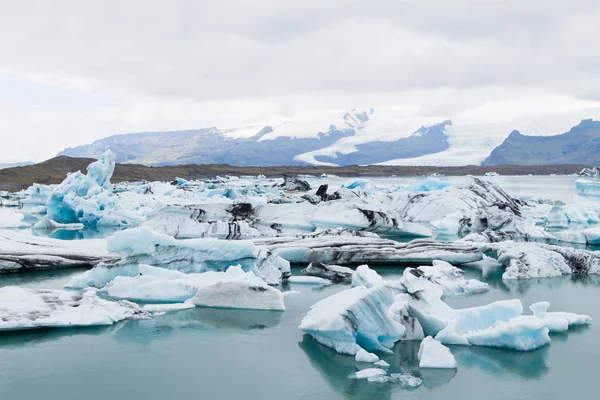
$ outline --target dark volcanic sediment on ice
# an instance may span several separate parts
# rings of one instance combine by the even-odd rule
[[[493,171],[505,175],[535,175],[568,174],[578,173],[584,168],[591,165],[570,165],[516,166],[506,165],[489,167],[477,166],[444,167],[424,166],[385,166],[381,165],[332,167],[324,166],[285,166],[255,167],[251,166],[239,167],[222,164],[199,164],[158,167],[151,167],[135,164],[117,164],[112,180],[113,182],[145,180],[150,181],[168,181],[176,177],[191,179],[211,177],[219,175],[264,175],[268,177],[279,177],[285,175],[296,175],[305,174],[312,175],[331,174],[341,176],[412,176],[438,174],[451,176],[480,175]],[[80,170],[85,171],[86,167],[95,160],[87,158],[75,158],[60,156],[34,165],[4,169],[0,170],[0,185],[29,185],[35,182],[45,184],[60,183],[68,173]]]

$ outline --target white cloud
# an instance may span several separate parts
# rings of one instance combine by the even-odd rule
[[[36,1],[0,2],[0,76],[16,76],[46,89],[45,97],[55,93],[56,104],[40,104],[35,90],[26,89],[29,102],[11,101],[10,95],[0,95],[0,133],[4,142],[0,149],[0,161],[49,158],[68,144],[82,144],[97,138],[129,131],[178,129],[211,126],[257,125],[293,118],[312,118],[316,113],[370,107],[401,110],[394,118],[414,120],[458,117],[477,113],[501,120],[511,110],[535,113],[549,107],[589,107],[587,101],[600,100],[600,55],[597,44],[600,37],[600,3],[593,0],[557,1],[476,0],[364,1],[284,1],[272,0],[207,2],[203,1]],[[81,99],[81,105],[74,108],[72,99]]]

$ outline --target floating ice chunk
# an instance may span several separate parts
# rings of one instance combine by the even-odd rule
[[[360,286],[337,293],[313,305],[302,321],[299,328],[310,335],[323,345],[330,347],[340,353],[354,355],[362,348],[368,351],[380,351],[389,353],[394,343],[400,339],[404,332],[404,327],[392,319],[388,311],[398,293],[398,289],[383,285],[371,288]]]
[[[455,316],[448,323],[446,327],[434,337],[444,344],[472,345],[507,348],[522,351],[530,351],[550,343],[550,339],[547,328],[537,319],[526,319],[520,318],[523,310],[520,299],[500,301],[483,306],[457,310]]]
[[[440,287],[443,291],[444,296],[452,296],[464,294],[481,293],[489,290],[489,285],[474,279],[464,279],[465,272],[444,261],[434,260],[432,266],[421,266],[417,268],[409,268],[405,270],[399,283],[410,285],[415,283],[409,283],[406,281],[426,280]]]
[[[40,220],[32,226],[32,229],[63,229],[76,230],[84,228],[84,224],[80,223],[59,223],[52,220],[49,216],[45,216]]]
[[[536,318],[540,320],[542,324],[548,328],[550,332],[564,332],[568,330],[570,326],[583,325],[589,324],[591,321],[591,317],[567,312],[547,312],[547,310],[550,306],[550,302],[545,301],[532,304],[529,308],[533,312],[533,316],[522,316],[521,319],[529,319]]]
[[[59,328],[66,327],[104,325],[110,325],[121,320],[134,317],[148,317],[146,313],[136,305],[127,301],[113,302],[102,299],[96,295],[94,291],[80,292],[57,290],[38,290],[26,289],[14,286],[0,288],[0,330],[16,330],[49,327]]]
[[[232,211],[240,207],[227,205],[227,211],[223,210],[222,220],[200,220],[202,214],[201,210],[206,211],[196,207],[174,206],[163,207],[149,215],[148,220],[144,222],[143,226],[158,233],[162,233],[180,239],[198,238],[237,239],[248,239],[262,236],[260,232],[250,225],[249,221],[243,220],[235,220]]]
[[[147,304],[142,307],[143,311],[154,313],[162,313],[170,311],[177,311],[187,309],[195,308],[194,304],[190,302],[182,302],[184,303],[158,304]]]
[[[287,279],[288,283],[300,284],[321,285],[331,285],[332,283],[330,280],[318,277],[308,276],[292,276]]]
[[[353,376],[356,379],[364,379],[371,378],[377,376],[387,375],[387,373],[385,370],[378,368],[367,368],[369,369],[364,369],[356,372]]]
[[[119,259],[117,255],[107,253],[106,241],[102,239],[91,239],[83,241],[69,241],[31,235],[21,231],[11,231],[10,234],[6,232],[0,234],[0,272],[17,272],[41,269],[79,267],[92,267],[102,262],[114,262]]]
[[[371,181],[367,179],[358,178],[358,179],[349,180],[342,184],[342,187],[344,187],[348,189],[361,189],[372,190],[376,188],[375,184]]]
[[[419,365],[420,368],[456,368],[457,364],[455,359],[448,348],[430,336],[428,336],[422,340],[418,353]]]
[[[317,262],[325,264],[347,265],[374,264],[411,264],[424,265],[430,263],[434,260],[442,260],[458,265],[478,261],[483,258],[483,254],[473,243],[465,242],[445,242],[429,240],[414,240],[408,243],[400,243],[396,241],[374,237],[372,233],[342,230],[328,231],[295,237],[260,238],[252,241],[257,245],[263,246],[290,262],[297,263],[304,263]]]
[[[391,365],[384,360],[380,360],[376,362],[374,362],[374,365],[384,368],[386,368],[390,366]]]
[[[498,245],[494,247],[498,255],[498,261],[505,266],[505,271],[501,279],[524,279],[535,278],[554,277],[571,274],[572,272],[564,257],[560,254],[535,244],[530,244],[507,242],[496,244]]]
[[[124,299],[137,302],[153,302],[176,303],[183,302],[193,297],[197,293],[197,288],[184,280],[173,280],[144,275],[140,275],[135,277],[129,277],[119,276],[102,288],[99,292],[115,299]]]
[[[116,233],[107,239],[108,247],[110,251],[118,253],[122,256],[124,264],[134,263],[148,264],[189,273],[193,272],[218,271],[226,270],[229,266],[239,264],[246,271],[252,270],[269,284],[277,284],[290,275],[290,267],[288,262],[255,245],[248,241],[230,241],[206,238],[178,240],[169,236],[152,232],[145,228],[135,228]]]
[[[302,270],[302,274],[303,273],[310,276],[314,276],[330,280],[334,283],[350,283],[352,279],[354,272],[351,268],[334,265],[328,265],[320,263],[310,263],[306,269]]]
[[[376,355],[372,353],[370,353],[363,349],[360,349],[355,356],[355,360],[358,362],[373,363],[375,363],[379,361],[379,357]]]
[[[130,265],[122,266],[114,264],[108,264],[102,263],[89,270],[71,277],[64,287],[74,289],[81,289],[89,287],[102,288],[117,277],[122,276],[132,277],[140,274],[139,267],[136,265]]]
[[[284,297],[281,291],[268,285],[260,278],[255,275],[251,272],[245,272],[238,266],[228,268],[224,276],[200,287],[197,293],[191,301],[198,306],[221,308],[254,309],[259,310],[274,310],[281,311],[285,310]],[[196,275],[200,278],[210,274],[215,275],[219,273],[210,273]]]
[[[401,384],[399,386],[410,388],[414,388],[419,387],[423,383],[421,378],[412,375],[406,374],[395,373],[388,376],[382,375],[378,375],[371,377],[367,378],[368,381],[374,383],[388,383],[388,382]]]
[[[363,286],[370,288],[380,285],[384,283],[383,278],[375,271],[369,268],[368,265],[360,265],[355,271],[352,277],[352,287]]]
[[[593,201],[598,201],[600,198],[600,182],[596,180],[593,180],[581,178],[575,181],[575,186],[578,196],[580,196]]]

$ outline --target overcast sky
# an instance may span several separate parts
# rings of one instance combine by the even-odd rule
[[[0,162],[37,161],[52,157],[66,146],[83,144],[112,134],[150,130],[169,130],[215,126],[223,128],[310,117],[324,111],[393,106],[418,116],[448,118],[489,105],[499,119],[504,111],[525,106],[533,112],[549,108],[594,106],[600,103],[600,2],[596,0],[437,0],[394,1],[390,0],[344,1],[340,0],[128,1],[59,0],[55,1],[0,0]]]

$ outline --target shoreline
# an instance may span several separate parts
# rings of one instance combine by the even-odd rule
[[[323,174],[348,177],[412,177],[437,175],[444,176],[464,176],[471,175],[482,176],[489,172],[495,172],[504,176],[551,175],[565,175],[578,174],[582,169],[591,167],[591,165],[537,165],[529,166],[513,165],[491,166],[457,166],[447,167],[425,166],[385,166],[381,165],[332,167],[328,166],[278,166],[268,167],[246,166],[233,166],[221,164],[199,164],[172,166],[151,167],[137,164],[117,164],[113,178],[113,182],[134,181],[170,181],[177,177],[189,180],[207,178],[226,175],[236,176],[249,175],[263,175],[267,177],[280,177],[284,175],[313,175],[318,177]],[[87,158],[74,158],[61,156],[33,165],[0,169],[0,186],[28,186],[34,183],[48,184],[59,183],[70,173],[80,170],[84,172],[93,159]]]

